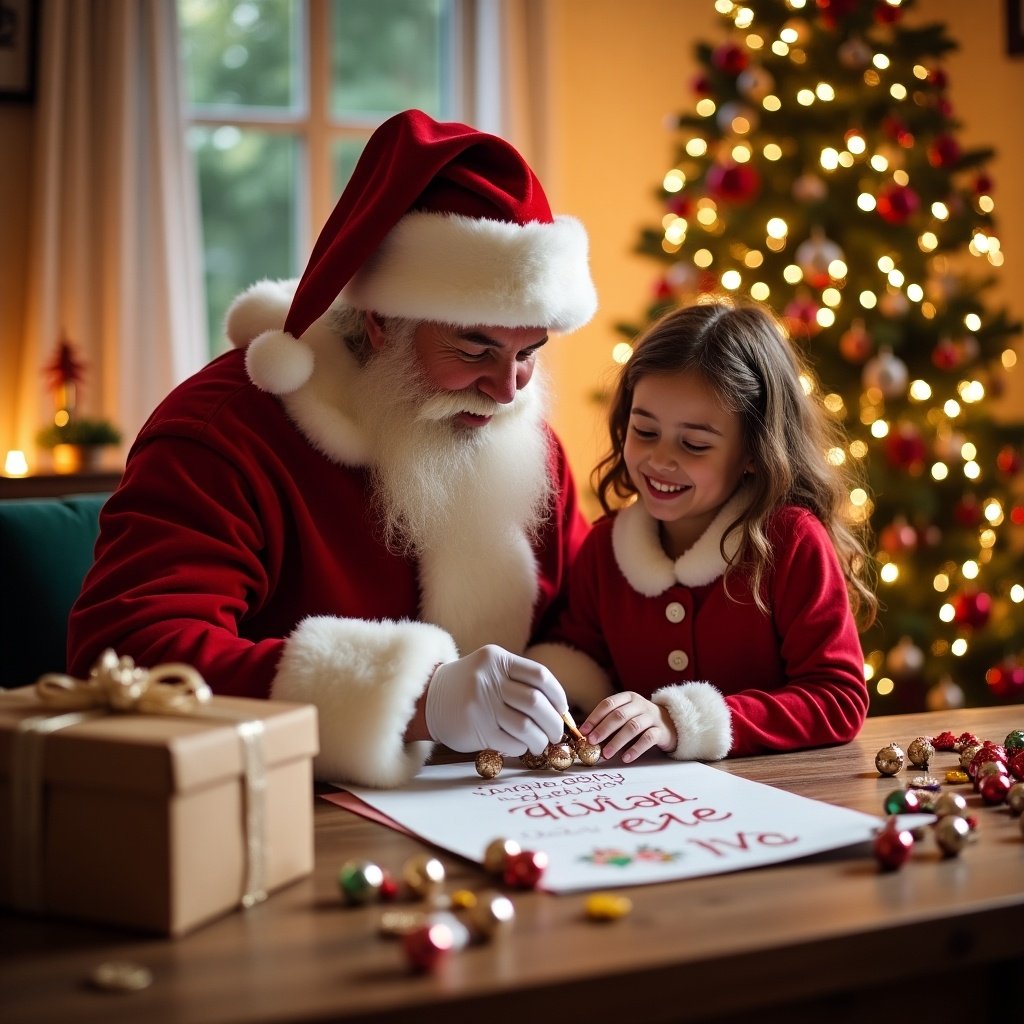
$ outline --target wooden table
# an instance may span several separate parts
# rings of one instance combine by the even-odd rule
[[[423,844],[317,799],[315,873],[247,913],[234,913],[176,941],[142,938],[114,930],[6,915],[0,917],[0,1018],[7,1024],[93,1021],[198,1024],[220,1022],[325,1021],[549,1024],[553,1022],[773,1021],[1012,1020],[1019,1015],[1024,959],[1024,837],[1007,808],[984,807],[970,788],[961,786],[979,820],[978,838],[956,858],[943,858],[930,835],[916,845],[911,860],[899,872],[881,872],[868,844],[773,867],[623,890],[635,901],[632,915],[613,923],[595,924],[582,918],[583,897],[528,893],[514,896],[518,916],[506,938],[462,951],[433,975],[410,974],[398,942],[378,934],[379,907],[343,907],[335,884],[337,868],[347,858],[369,858],[396,872]],[[880,815],[884,797],[907,777],[881,778],[874,769],[874,754],[891,739],[902,744],[949,729],[999,741],[1013,728],[1024,727],[1024,706],[869,719],[860,737],[846,747],[726,762],[722,769],[804,795]],[[153,971],[154,983],[139,993],[115,994],[91,990],[84,981],[99,962],[125,959],[143,964]],[[488,883],[481,869],[443,854],[451,887],[484,888]],[[942,776],[956,755],[939,754],[932,770]]]

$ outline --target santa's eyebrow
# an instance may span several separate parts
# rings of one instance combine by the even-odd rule
[[[503,347],[503,343],[483,333],[475,331],[463,331],[458,334],[459,338],[471,343],[493,348]],[[541,347],[549,342],[549,337],[546,335],[530,345],[524,346],[523,350],[533,350]]]

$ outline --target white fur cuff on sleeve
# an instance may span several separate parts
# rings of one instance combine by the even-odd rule
[[[313,765],[317,779],[387,788],[403,784],[415,776],[433,747],[427,742],[406,743],[402,737],[414,714],[416,703],[436,664],[459,657],[454,641],[444,630],[430,624],[408,621],[372,621],[321,616],[304,619],[287,640],[270,695],[277,699],[315,704],[318,710],[321,750]]]
[[[614,692],[610,677],[601,666],[588,655],[573,647],[559,643],[540,643],[527,648],[523,656],[546,666],[564,688],[570,706],[574,706],[587,715],[600,701]]]
[[[678,760],[717,760],[726,757],[732,744],[731,713],[723,696],[712,684],[705,682],[693,682],[662,687],[652,695],[652,701],[667,710],[676,728],[678,739],[677,746],[669,755]]]

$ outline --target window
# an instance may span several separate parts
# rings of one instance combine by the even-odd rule
[[[262,278],[287,278],[300,274],[313,240],[333,207],[369,135],[380,122],[401,109],[416,106],[441,119],[469,120],[474,8],[470,0],[178,0],[190,150],[194,153],[199,183],[211,354],[222,349],[221,324],[228,303],[245,287]]]

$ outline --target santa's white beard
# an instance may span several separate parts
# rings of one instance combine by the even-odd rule
[[[539,371],[509,405],[501,405],[476,392],[432,392],[406,338],[392,337],[383,348],[374,353],[363,368],[360,419],[374,439],[375,462],[371,469],[375,499],[385,539],[392,549],[412,556],[457,539],[468,550],[503,544],[515,535],[532,534],[547,515],[551,493],[547,437],[542,424],[544,390]],[[462,411],[494,417],[485,426],[473,428],[457,423],[454,418]]]

